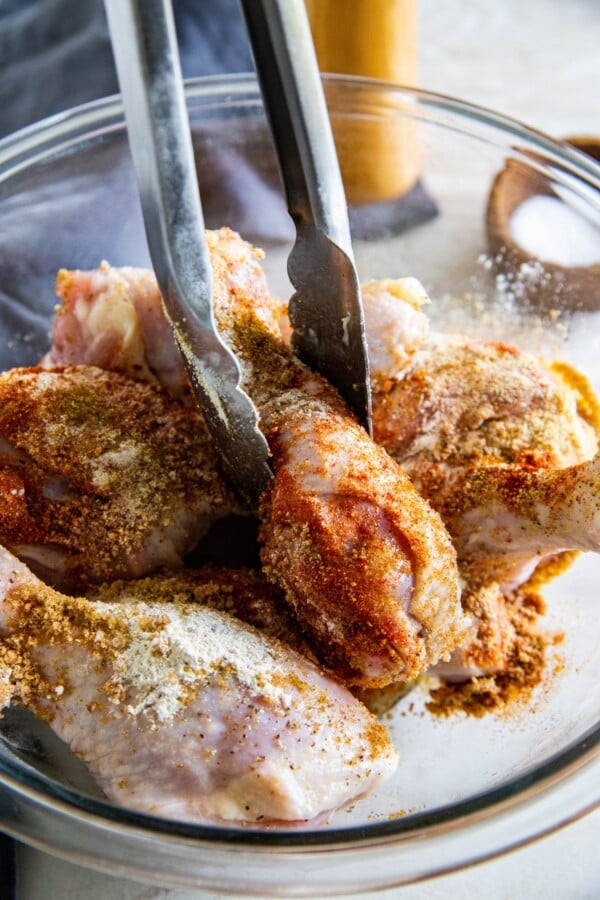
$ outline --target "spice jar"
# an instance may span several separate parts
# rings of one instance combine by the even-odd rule
[[[381,79],[405,86],[415,86],[417,77],[416,0],[305,0],[319,66],[322,72],[349,74]],[[393,199],[407,192],[418,180],[420,168],[419,152],[414,125],[396,116],[387,121],[355,118],[351,123],[332,123],[348,200],[352,203],[361,204]]]

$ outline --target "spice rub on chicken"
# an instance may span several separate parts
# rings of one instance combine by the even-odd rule
[[[138,380],[161,383],[176,399],[189,399],[191,395],[188,377],[181,355],[174,341],[170,325],[165,316],[153,273],[125,267],[116,270],[104,263],[94,272],[60,270],[57,277],[56,290],[61,302],[53,321],[51,349],[40,363],[46,367],[86,364],[121,373]],[[132,283],[136,291],[130,290]]]
[[[88,584],[113,578],[138,576],[164,567],[176,567],[207,531],[212,522],[237,508],[236,500],[219,473],[204,424],[199,414],[176,403],[163,389],[86,365],[49,370],[39,368],[17,369],[0,375],[0,541],[51,583],[82,589]]]
[[[201,604],[228,614],[278,640],[315,662],[315,656],[280,589],[266,579],[262,573],[249,567],[231,568],[210,563],[200,566],[189,566],[127,581],[117,580],[94,587],[87,594],[89,599],[101,599],[105,602],[117,601],[126,594],[131,601],[137,598],[143,601],[168,597],[179,602]]]
[[[380,352],[372,356],[374,425],[375,438],[396,458],[422,493],[440,513],[452,537],[464,585],[461,602],[474,621],[468,642],[435,669],[439,674],[456,679],[489,674],[506,668],[517,639],[519,594],[511,594],[525,582],[541,562],[566,549],[600,550],[600,460],[597,455],[600,416],[596,396],[584,377],[562,362],[549,363],[503,343],[473,340],[459,335],[429,334],[422,306],[428,300],[413,278],[397,282],[372,283],[364,293],[368,344]],[[392,328],[396,343],[388,346]]]
[[[194,403],[186,367],[163,309],[162,300],[153,271],[127,267],[114,268],[104,261],[97,269],[89,271],[61,269],[57,276],[56,292],[60,300],[52,326],[52,345],[40,364],[46,367],[85,364],[124,374],[134,379],[159,383],[173,396],[188,405]],[[251,298],[255,314],[261,318],[269,328],[277,330],[281,307],[271,296],[257,260],[263,256],[227,229],[222,229],[212,243],[214,260],[216,247],[228,255],[230,266],[226,282],[216,286],[227,298],[230,292]]]
[[[367,437],[329,383],[297,361],[280,336],[277,306],[271,298],[259,261],[261,254],[227,228],[207,235],[214,277],[214,313],[218,328],[242,364],[242,386],[252,398],[260,412],[260,426],[269,442],[275,478],[260,507],[263,567],[269,578],[281,586],[318,656],[348,683],[370,686],[411,679],[454,649],[466,632],[467,622],[461,611],[455,553],[442,522],[396,463]],[[73,273],[60,276],[69,286],[69,301],[59,316],[94,314],[94,292],[104,304],[114,283],[128,296],[131,309],[139,311],[138,291],[148,298],[149,284],[147,272],[128,270],[122,281],[105,267],[98,273]],[[73,292],[79,283],[82,302]]]
[[[582,412],[581,397],[560,375],[535,358],[503,344],[444,338],[433,339],[416,356],[410,369],[376,405],[375,430],[377,438],[401,464],[441,514],[452,535],[461,559],[474,561],[477,554],[489,554],[495,546],[504,559],[501,581],[508,583],[519,577],[521,552],[544,554],[573,546],[574,534],[564,535],[562,519],[549,513],[552,507],[569,504],[571,479],[556,472],[591,459],[597,450],[597,433],[593,423]],[[551,491],[544,492],[541,485],[551,483],[558,492],[548,506]],[[540,515],[544,507],[549,515]]]
[[[451,534],[462,566],[474,567],[494,554],[496,579],[510,587],[526,577],[544,555],[563,549],[594,546],[582,520],[578,534],[568,522],[576,496],[579,507],[585,487],[593,482],[593,467],[566,473],[569,468],[590,461],[597,452],[600,415],[595,395],[583,377],[564,364],[550,364],[505,343],[473,340],[459,335],[429,334],[422,329],[424,314],[397,297],[396,306],[422,327],[403,365],[384,359],[374,364],[374,437],[402,465],[416,485],[440,513]],[[392,312],[381,307],[382,293],[390,304],[389,291],[384,290],[366,306],[367,332],[381,333]],[[588,506],[597,502],[590,492]]]
[[[94,600],[66,596],[42,584],[17,558],[0,548],[0,707],[15,701],[37,713],[85,761],[109,800],[142,812],[190,822],[234,822],[240,824],[293,824],[317,819],[367,793],[395,770],[398,758],[385,729],[351,694],[304,657],[218,608],[227,603],[226,577],[204,583],[207,604],[202,602],[202,584],[191,603],[188,592],[177,592],[169,581],[146,579],[143,591],[128,583],[98,591]]]
[[[467,639],[438,670],[456,678],[502,670],[514,644],[514,630],[506,611],[506,593],[522,583],[542,559],[567,547],[595,548],[596,464],[590,461],[597,449],[597,416],[594,396],[582,379],[563,364],[548,364],[511,346],[450,335],[429,335],[424,308],[429,299],[415,278],[369,282],[363,289],[373,382],[376,436],[440,513],[453,538],[463,581],[462,604],[472,620]],[[360,621],[370,609],[350,606],[355,615],[344,632],[336,632],[336,611],[327,602],[364,594],[364,583],[375,584],[387,522],[377,518],[380,506],[362,505],[354,484],[348,489],[352,499],[346,503],[339,478],[346,446],[351,447],[355,471],[360,474],[359,447],[369,448],[362,469],[386,471],[363,436],[355,440],[347,413],[334,392],[290,357],[279,341],[278,312],[258,263],[260,255],[227,229],[209,235],[215,278],[215,304],[219,326],[244,363],[245,386],[260,408],[263,428],[268,431],[276,473],[270,507],[263,510],[264,566],[285,590],[308,631],[312,620],[311,643],[348,680],[372,684],[389,678],[389,661],[372,653],[366,678],[364,661],[350,660],[358,644],[368,647]],[[112,363],[100,356],[94,360],[133,373],[139,357],[149,358],[148,335],[161,333],[159,295],[151,274],[138,270],[114,270],[105,264],[93,273],[61,273],[57,287],[63,299],[55,324],[55,345],[48,358],[60,359],[60,328],[68,334],[69,359],[94,359],[94,346],[107,348],[98,330],[116,302],[121,314],[111,320]],[[183,367],[173,380],[179,354],[170,338],[163,343],[169,366],[152,363],[150,376],[170,385],[186,382]],[[423,665],[407,656],[407,665],[390,679],[403,681]],[[411,585],[406,570],[386,569],[401,595],[402,584]],[[380,649],[389,645],[381,619],[372,634]],[[145,336],[135,352],[129,352],[131,334]],[[369,555],[369,534],[376,531],[378,551]],[[352,585],[338,578],[338,571],[349,571]],[[428,520],[418,505],[419,529]],[[386,673],[382,679],[374,678],[378,663]],[[419,644],[405,639],[404,647],[413,651]],[[144,322],[149,308],[152,328]],[[87,335],[83,344],[76,329]],[[429,633],[444,633],[443,625]],[[115,322],[123,323],[121,337]]]

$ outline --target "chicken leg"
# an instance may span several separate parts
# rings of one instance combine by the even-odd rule
[[[229,593],[225,581],[208,583],[213,606],[172,596],[169,582],[146,580],[145,593],[129,592],[128,583],[108,592],[106,601],[67,597],[41,583],[17,558],[0,548],[0,709],[14,701],[36,712],[85,761],[109,800],[145,813],[190,822],[227,822],[263,825],[320,821],[331,811],[369,792],[396,769],[397,755],[384,728],[353,696],[302,655],[214,607],[218,600],[226,606]]]
[[[0,540],[48,582],[79,591],[91,583],[122,577],[134,577],[162,568],[181,565],[184,555],[194,548],[214,521],[240,508],[220,474],[205,424],[198,413],[177,403],[161,388],[85,365],[46,371],[38,368],[18,369],[0,375]]]
[[[259,408],[262,429],[270,445],[275,478],[261,505],[263,566],[269,577],[282,586],[297,616],[321,658],[348,683],[374,688],[393,681],[411,679],[439,659],[449,654],[465,634],[468,623],[460,608],[458,576],[454,550],[440,519],[388,455],[368,438],[335,392],[324,380],[296,360],[280,336],[276,306],[270,297],[257,252],[227,228],[207,235],[214,275],[214,313],[219,330],[241,362],[244,388]],[[98,273],[76,273],[61,276],[70,287],[66,315],[76,309],[93,315],[93,291],[100,293],[104,304],[113,284],[125,285],[133,310],[143,308],[135,298],[138,291],[147,298],[150,289],[147,272],[131,270],[120,280],[105,268]]]

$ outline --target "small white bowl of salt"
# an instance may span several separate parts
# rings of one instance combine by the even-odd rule
[[[600,309],[600,220],[591,211],[592,207],[579,197],[573,203],[573,193],[569,186],[569,171],[563,168],[556,167],[556,180],[539,171],[539,159],[529,154],[520,156],[516,150],[515,157],[509,159],[492,184],[487,210],[487,232],[494,268],[511,284],[517,287],[520,297],[547,309]],[[571,137],[564,141],[586,156],[600,162],[600,137]],[[596,193],[600,170],[598,166],[596,184],[590,181],[589,190]]]

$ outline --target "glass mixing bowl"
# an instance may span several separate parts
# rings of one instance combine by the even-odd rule
[[[395,777],[372,796],[339,813],[319,829],[269,830],[193,826],[146,816],[107,804],[84,771],[48,729],[20,710],[11,710],[0,722],[0,827],[26,842],[77,863],[163,885],[187,885],[237,894],[319,896],[399,885],[458,868],[518,846],[580,816],[597,804],[600,793],[598,658],[600,557],[586,554],[545,590],[547,631],[566,635],[549,654],[546,674],[528,702],[479,719],[459,714],[442,719],[426,712],[427,687],[416,687],[386,718],[402,760]],[[422,280],[433,301],[427,311],[435,325],[490,336],[575,363],[600,391],[600,295],[597,265],[523,258],[510,235],[502,242],[516,190],[529,197],[532,185],[581,218],[598,238],[600,169],[584,155],[493,113],[444,97],[356,79],[327,78],[327,94],[351,197],[361,201],[350,209],[360,279],[412,275]],[[35,363],[47,348],[57,269],[94,267],[105,258],[113,264],[146,265],[148,259],[119,100],[111,98],[62,114],[18,133],[0,144],[0,362],[4,368]],[[252,76],[191,81],[187,93],[208,227],[229,225],[266,250],[266,269],[275,293],[289,294],[284,262],[294,234],[285,210],[259,93]],[[420,178],[394,198],[393,154],[408,146]],[[384,171],[369,188],[368,171]]]

